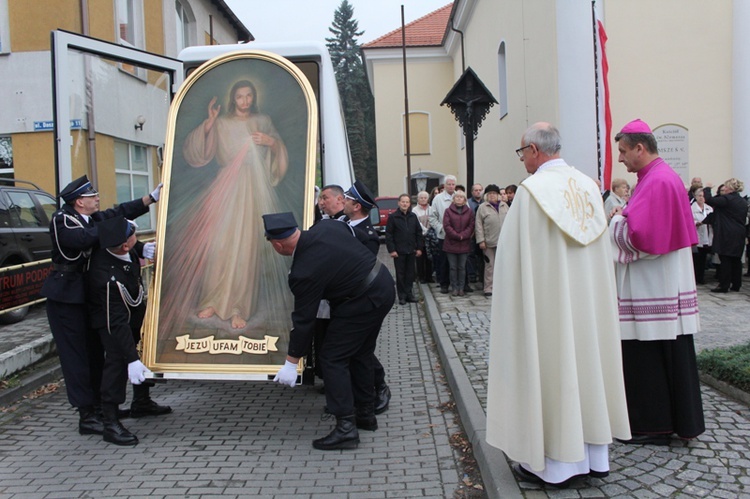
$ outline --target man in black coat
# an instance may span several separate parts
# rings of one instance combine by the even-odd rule
[[[380,239],[378,234],[372,226],[369,215],[373,208],[377,209],[374,197],[365,184],[358,180],[345,192],[344,213],[348,223],[354,230],[355,237],[377,257],[380,247]],[[373,359],[376,399],[375,404],[375,414],[381,414],[388,409],[391,396],[390,390],[385,380],[385,371],[381,362],[373,354]]]
[[[421,225],[417,217],[411,210],[411,200],[409,194],[402,194],[399,198],[398,203],[399,209],[389,216],[386,227],[386,246],[390,256],[394,259],[394,263],[399,304],[403,305],[407,302],[419,302],[413,293],[413,284],[415,276],[416,258],[421,256],[424,245]]]
[[[263,215],[267,237],[278,254],[294,257],[289,276],[289,286],[296,300],[292,317],[293,326],[285,364],[273,380],[293,387],[296,383],[298,361],[308,352],[320,299],[328,299],[331,307],[331,319],[320,355],[326,389],[327,410],[336,417],[336,427],[330,434],[312,442],[315,448],[325,450],[356,448],[359,442],[358,429],[371,430],[378,429],[374,409],[375,394],[374,389],[373,355],[381,324],[393,305],[395,295],[393,280],[388,271],[367,248],[360,244],[352,244],[353,229],[346,224],[333,220],[323,220],[307,231],[300,232],[291,213]]]
[[[131,406],[131,416],[158,415],[170,413],[171,407],[161,406],[150,399],[149,390],[153,382],[145,381],[144,373],[149,371],[141,362],[136,347],[141,337],[141,330],[146,310],[145,294],[141,279],[141,270],[139,254],[143,244],[136,239],[136,225],[121,216],[102,221],[98,225],[101,249],[94,250],[86,277],[88,285],[88,299],[92,327],[99,336],[106,353],[102,376],[101,397],[103,425],[103,440],[120,445],[136,445],[139,439],[121,424],[118,417],[118,406],[125,402],[127,378],[132,381],[134,394]]]
[[[95,407],[100,401],[99,394],[104,357],[101,344],[96,334],[89,328],[88,321],[84,276],[92,249],[98,245],[97,222],[120,215],[133,219],[148,212],[148,206],[158,200],[161,183],[151,194],[104,211],[99,211],[99,196],[85,175],[67,185],[59,194],[65,205],[53,214],[50,226],[53,269],[42,287],[41,295],[47,298],[46,305],[49,325],[56,344],[69,401],[79,412],[79,434],[102,434],[103,426]]]

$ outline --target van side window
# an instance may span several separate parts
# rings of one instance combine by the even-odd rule
[[[10,210],[12,223],[14,227],[22,228],[33,227],[42,227],[45,225],[43,220],[41,220],[35,204],[30,194],[23,192],[18,192],[8,191],[7,193],[11,200]]]

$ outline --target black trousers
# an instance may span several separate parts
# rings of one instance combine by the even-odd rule
[[[695,279],[697,284],[705,284],[705,274],[706,262],[707,258],[711,251],[710,246],[699,246],[696,251],[692,254],[693,258]]]
[[[729,289],[731,284],[731,289],[737,291],[741,288],[742,280],[742,268],[741,257],[737,257],[719,254],[721,264],[719,271],[719,287],[725,290]]]
[[[424,250],[422,256],[416,257],[417,277],[422,282],[427,282],[432,280],[432,275],[433,271],[432,264],[431,260],[427,257],[426,250]]]
[[[680,335],[674,340],[664,340],[648,341],[628,340],[622,341],[623,368],[630,427],[633,434],[669,434],[674,433],[683,438],[694,438],[705,431],[699,378],[692,335]]]
[[[397,258],[393,259],[396,276],[396,285],[398,297],[400,300],[413,296],[413,286],[415,275],[416,265],[416,254],[414,253],[409,254],[399,253],[398,254]]]
[[[100,389],[104,359],[103,349],[98,335],[88,325],[87,306],[83,304],[75,304],[63,303],[47,299],[46,304],[46,309],[51,331],[56,344],[69,401],[72,406],[80,408],[100,403]]]
[[[118,350],[114,340],[106,328],[97,330],[100,337],[106,353],[101,384],[101,397],[102,403],[119,405],[125,402],[128,377],[127,367],[128,363],[126,358]]]
[[[323,370],[320,357],[330,319],[326,319],[316,318],[313,341],[314,372],[317,377],[324,379]],[[374,385],[376,388],[385,383],[385,372],[382,364],[373,353],[373,357],[372,361],[374,374]]]
[[[379,307],[369,312],[349,317],[332,317],[326,335],[320,357],[325,383],[326,406],[331,413],[339,417],[353,415],[356,407],[374,403],[375,397],[374,353],[377,339],[383,321],[393,305],[393,294],[391,299]]]

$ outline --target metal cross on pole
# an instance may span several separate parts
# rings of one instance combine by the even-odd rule
[[[469,66],[440,104],[448,106],[461,127],[466,140],[467,190],[474,184],[474,140],[478,134],[478,130],[490,109],[497,101],[471,68]]]

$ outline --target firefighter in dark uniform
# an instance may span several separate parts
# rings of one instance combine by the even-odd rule
[[[336,416],[336,427],[328,436],[313,441],[313,447],[323,450],[356,448],[359,442],[358,429],[373,431],[377,429],[377,422],[374,412],[375,395],[374,391],[373,354],[382,322],[392,307],[395,299],[394,281],[388,271],[367,248],[360,244],[351,244],[354,236],[352,227],[335,220],[323,220],[307,231],[300,232],[291,213],[263,215],[267,238],[280,255],[294,256],[288,282],[295,299],[289,347],[285,364],[279,371],[274,381],[291,386],[295,385],[297,377],[297,364],[309,348],[320,299],[330,300],[331,318],[320,355],[325,385],[326,404],[329,412]]]
[[[378,209],[371,192],[364,183],[358,180],[345,193],[345,201],[344,212],[347,217],[347,223],[354,228],[356,238],[377,256],[380,248],[380,240],[379,236],[372,226],[369,215],[373,208]],[[391,396],[391,392],[385,380],[385,369],[375,355],[373,360],[376,396],[375,413],[379,415],[388,409]]]
[[[136,224],[121,217],[115,217],[98,223],[100,247],[92,253],[89,269],[87,273],[89,313],[92,327],[99,336],[105,352],[105,358],[101,387],[101,399],[103,426],[103,440],[120,445],[136,445],[139,439],[120,423],[118,416],[118,406],[125,402],[128,376],[133,384],[133,399],[130,412],[131,417],[166,414],[172,412],[170,407],[156,404],[148,394],[153,382],[144,380],[147,369],[140,361],[137,349],[146,309],[145,294],[141,279],[141,270],[139,254],[143,244],[136,239]]]
[[[49,325],[56,344],[69,401],[79,412],[79,433],[84,434],[102,434],[103,426],[96,408],[100,401],[99,394],[103,361],[102,346],[96,334],[89,328],[88,321],[84,276],[92,248],[99,244],[96,222],[119,215],[132,219],[148,212],[148,206],[158,200],[161,183],[151,194],[104,211],[99,211],[99,195],[84,175],[69,184],[61,191],[60,197],[64,203],[61,209],[54,213],[50,225],[53,269],[42,287],[41,295],[47,298],[46,305]]]

